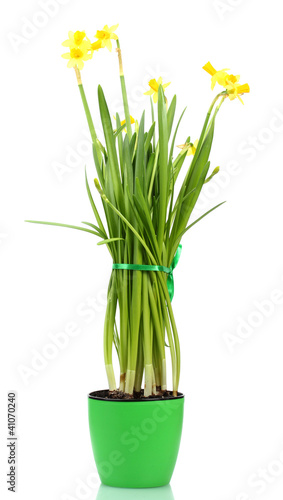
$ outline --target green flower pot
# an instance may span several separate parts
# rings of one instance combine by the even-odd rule
[[[108,486],[124,488],[152,488],[165,486],[169,484],[176,464],[180,443],[182,431],[184,407],[184,396],[180,393],[177,398],[140,400],[105,400],[106,391],[97,391],[89,394],[89,423],[92,446],[97,469],[102,483]]]

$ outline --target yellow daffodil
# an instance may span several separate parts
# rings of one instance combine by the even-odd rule
[[[106,47],[109,51],[112,51],[112,44],[111,40],[118,40],[118,36],[113,32],[118,28],[119,24],[109,27],[106,24],[103,29],[104,30],[99,30],[97,31],[95,36],[98,40],[98,41],[94,43],[102,45],[98,48],[102,48]]]
[[[250,88],[248,84],[245,84],[241,85],[237,83],[233,84],[231,84],[227,86],[227,88],[228,96],[230,100],[235,100],[233,99],[238,98],[243,105],[244,103],[240,96],[241,95],[245,93],[249,93],[250,92]]]
[[[239,83],[240,75],[227,74],[226,69],[224,69],[217,72],[210,62],[209,62],[202,68],[212,76],[212,80],[211,87],[213,89],[216,83],[216,82],[223,86],[227,90],[227,94],[230,100],[237,98],[244,104],[240,96],[241,94],[250,92],[249,84],[240,85]]]
[[[68,69],[76,66],[80,71],[84,66],[84,61],[86,61],[92,58],[92,54],[88,54],[89,48],[89,43],[87,42],[83,43],[82,41],[79,48],[70,48],[70,52],[64,54],[61,56],[65,59],[69,59],[69,61],[67,65]]]
[[[187,156],[194,155],[196,151],[198,144],[198,139],[193,143],[186,143],[182,145],[176,146],[179,148],[183,150],[186,152]]]
[[[88,41],[90,46],[90,42],[86,35],[84,31],[76,31],[75,33],[71,31],[70,30],[68,34],[69,38],[61,44],[65,47],[74,48],[78,48],[86,41]]]
[[[135,123],[135,119],[130,115],[130,119],[131,125]],[[121,126],[125,125],[126,124],[126,120],[125,119],[121,121]],[[123,131],[127,131],[126,127],[125,129],[124,127]],[[114,115],[114,119],[116,122],[116,118]]]
[[[84,67],[84,62],[92,58],[91,45],[90,40],[86,36],[85,31],[78,31],[74,32],[70,31],[68,32],[69,38],[62,43],[63,46],[69,48],[70,52],[62,54],[62,58],[70,60],[67,65],[69,68],[76,67],[80,70]]]
[[[91,48],[92,52],[98,50],[102,48],[102,42],[101,40],[97,40],[96,42],[91,43]]]
[[[134,124],[135,122],[135,120],[130,114],[130,118],[131,124]],[[123,126],[126,122],[126,120],[122,120],[121,122],[121,126]]]
[[[212,66],[210,62],[209,62],[203,66],[203,69],[210,74],[212,78],[211,83],[211,89],[213,90],[215,86],[216,82],[222,86],[227,87],[229,76],[233,81],[236,77],[238,82],[240,76],[234,77],[234,75],[228,75],[227,70],[227,68],[218,71]]]
[[[152,95],[154,103],[156,103],[158,99],[158,89],[161,84],[163,88],[164,89],[169,86],[171,82],[164,84],[162,83],[163,81],[161,77],[160,76],[156,82],[156,79],[151,79],[148,83],[150,88],[151,89],[143,94],[146,95]]]

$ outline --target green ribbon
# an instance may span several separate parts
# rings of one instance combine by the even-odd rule
[[[167,286],[171,302],[174,295],[174,282],[173,271],[176,267],[179,261],[182,249],[181,243],[178,248],[171,264],[170,268],[164,266],[152,265],[125,264],[114,263],[112,268],[117,270],[132,270],[147,271],[164,272],[168,274],[167,281]]]

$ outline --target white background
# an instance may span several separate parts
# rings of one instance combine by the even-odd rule
[[[99,489],[88,433],[87,392],[107,386],[102,357],[102,337],[105,308],[104,296],[112,264],[105,248],[96,246],[96,240],[91,235],[65,229],[28,225],[23,221],[30,218],[75,224],[85,220],[93,221],[84,186],[84,164],[88,169],[90,179],[95,176],[86,124],[74,73],[59,56],[66,50],[60,46],[70,30],[86,30],[91,38],[104,24],[118,24],[131,111],[137,119],[145,106],[149,117],[149,102],[144,93],[148,79],[161,77],[172,83],[167,90],[168,99],[178,94],[178,113],[188,107],[176,144],[182,144],[188,135],[196,139],[213,94],[210,89],[210,77],[201,68],[209,60],[217,69],[228,68],[250,84],[251,94],[244,96],[245,106],[238,101],[225,102],[218,117],[211,160],[213,168],[220,164],[221,174],[204,190],[195,217],[225,199],[227,203],[192,229],[183,242],[183,254],[175,275],[174,308],[182,345],[182,373],[180,389],[187,395],[183,438],[178,462],[171,485],[172,491],[155,492],[154,498],[229,500],[280,500],[283,493],[282,317],[283,277],[282,250],[282,139],[283,129],[282,72],[282,18],[279,0],[166,1],[113,1],[102,2],[69,0],[55,2],[57,11],[41,16],[47,1],[15,0],[6,4],[1,20],[2,35],[1,120],[2,132],[0,198],[1,354],[1,488],[0,497],[11,498],[7,492],[6,405],[7,391],[16,390],[18,395],[18,497],[22,500],[95,499]],[[105,50],[95,54],[82,73],[88,98],[99,130],[96,88],[99,83],[103,86],[112,113],[121,108],[121,101],[116,53]],[[53,335],[67,330],[70,343],[24,380],[23,367],[32,369],[32,359],[45,351]],[[27,39],[27,19],[34,26]],[[112,491],[107,498],[121,498],[117,492]],[[143,498],[153,499],[152,492],[143,492]]]

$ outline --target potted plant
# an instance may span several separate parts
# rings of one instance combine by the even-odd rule
[[[176,463],[182,431],[184,395],[179,392],[180,366],[180,344],[171,302],[174,294],[173,271],[180,257],[182,238],[193,225],[221,205],[217,205],[191,223],[191,216],[203,186],[220,170],[217,166],[210,174],[209,158],[213,139],[216,116],[224,101],[232,100],[249,91],[249,85],[239,85],[239,76],[228,74],[226,70],[216,71],[209,62],[203,68],[212,76],[212,90],[217,82],[224,89],[216,95],[209,109],[198,141],[192,142],[188,136],[176,155],[175,140],[185,109],[173,127],[176,105],[176,95],[169,104],[164,91],[169,83],[164,84],[161,78],[150,80],[148,93],[151,106],[151,124],[146,128],[144,111],[139,121],[132,118],[129,109],[119,39],[115,32],[118,26],[106,26],[95,34],[96,41],[91,42],[84,32],[69,32],[69,38],[62,44],[70,50],[61,56],[68,60],[68,67],[74,68],[93,144],[93,156],[97,174],[94,184],[100,198],[104,216],[98,209],[92,187],[85,174],[86,191],[94,214],[94,221],[83,223],[85,227],[50,222],[28,221],[37,223],[68,227],[87,232],[99,238],[98,245],[105,245],[113,260],[113,267],[108,289],[108,296],[104,332],[104,356],[109,388],[89,393],[89,424],[94,455],[102,483],[111,486],[137,488],[163,486],[169,483]],[[92,59],[96,51],[105,48],[112,50],[112,40],[116,40],[124,113],[123,120],[117,112],[114,121],[111,117],[103,90],[98,85],[98,99],[104,139],[97,137],[81,78],[84,62]],[[166,349],[171,353],[173,387],[170,391],[167,384]],[[120,370],[118,383],[113,370],[113,354],[114,348],[118,357]],[[176,193],[176,181],[185,167],[186,171],[180,189]],[[191,158],[190,166],[184,167],[187,156]]]

